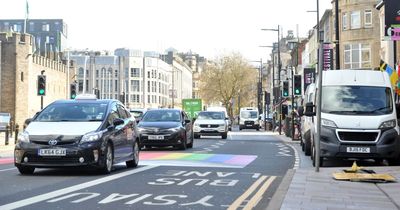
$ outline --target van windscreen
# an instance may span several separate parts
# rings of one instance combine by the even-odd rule
[[[392,96],[391,89],[386,87],[357,86],[324,86],[322,89],[322,103],[321,112],[334,114],[351,115],[379,115],[388,114],[393,112]]]

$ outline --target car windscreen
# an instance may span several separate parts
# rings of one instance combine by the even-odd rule
[[[106,114],[107,108],[107,103],[55,103],[57,104],[52,104],[47,107],[36,117],[34,121],[39,122],[52,122],[73,121],[85,122],[94,121],[103,121]]]
[[[257,116],[257,114],[258,116],[257,111],[245,110],[247,111],[241,111],[240,113],[240,117],[243,118],[258,118]]]
[[[322,89],[322,101],[321,112],[326,113],[346,115],[381,115],[388,114],[393,112],[392,96],[391,89],[386,87],[357,86],[324,86]]]
[[[180,112],[177,110],[150,110],[152,111],[147,111],[144,115],[141,121],[144,122],[179,122],[180,120]]]
[[[200,112],[198,115],[197,119],[212,120],[219,119],[217,120],[224,119],[224,113],[222,112]]]

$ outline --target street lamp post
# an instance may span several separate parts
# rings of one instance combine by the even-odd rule
[[[262,29],[260,30],[269,31],[276,31],[278,35],[278,41],[277,45],[278,53],[278,82],[279,92],[280,92],[280,81],[281,67],[280,50],[280,27],[279,24],[277,29]],[[279,118],[279,135],[281,135],[281,131],[282,131],[281,127],[282,123],[282,116],[280,113]],[[281,98],[280,94],[278,94],[278,101],[280,108],[281,111],[282,109],[282,104],[280,98],[281,100]]]

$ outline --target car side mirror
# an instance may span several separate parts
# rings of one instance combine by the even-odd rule
[[[113,125],[116,126],[124,124],[124,120],[120,119],[121,118],[117,118],[113,120]]]
[[[303,116],[304,114],[304,107],[303,106],[299,106],[298,111],[299,116]]]
[[[186,124],[191,122],[191,120],[187,119],[185,119],[185,122]]]
[[[306,107],[305,110],[304,115],[307,116],[311,117],[316,115],[315,109],[315,105],[311,102],[307,102],[309,103],[306,103]]]
[[[260,116],[259,119],[260,120],[263,118]]]
[[[25,120],[24,124],[27,125],[32,121],[32,118],[29,118]]]

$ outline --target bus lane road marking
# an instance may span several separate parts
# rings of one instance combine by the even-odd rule
[[[101,184],[107,182],[121,178],[127,176],[137,173],[152,169],[158,167],[156,166],[146,166],[132,170],[120,173],[113,175],[111,175],[98,179],[84,183],[54,191],[29,198],[11,203],[0,206],[0,209],[15,209],[23,207],[34,204],[40,202],[63,195],[76,191],[80,190]]]

